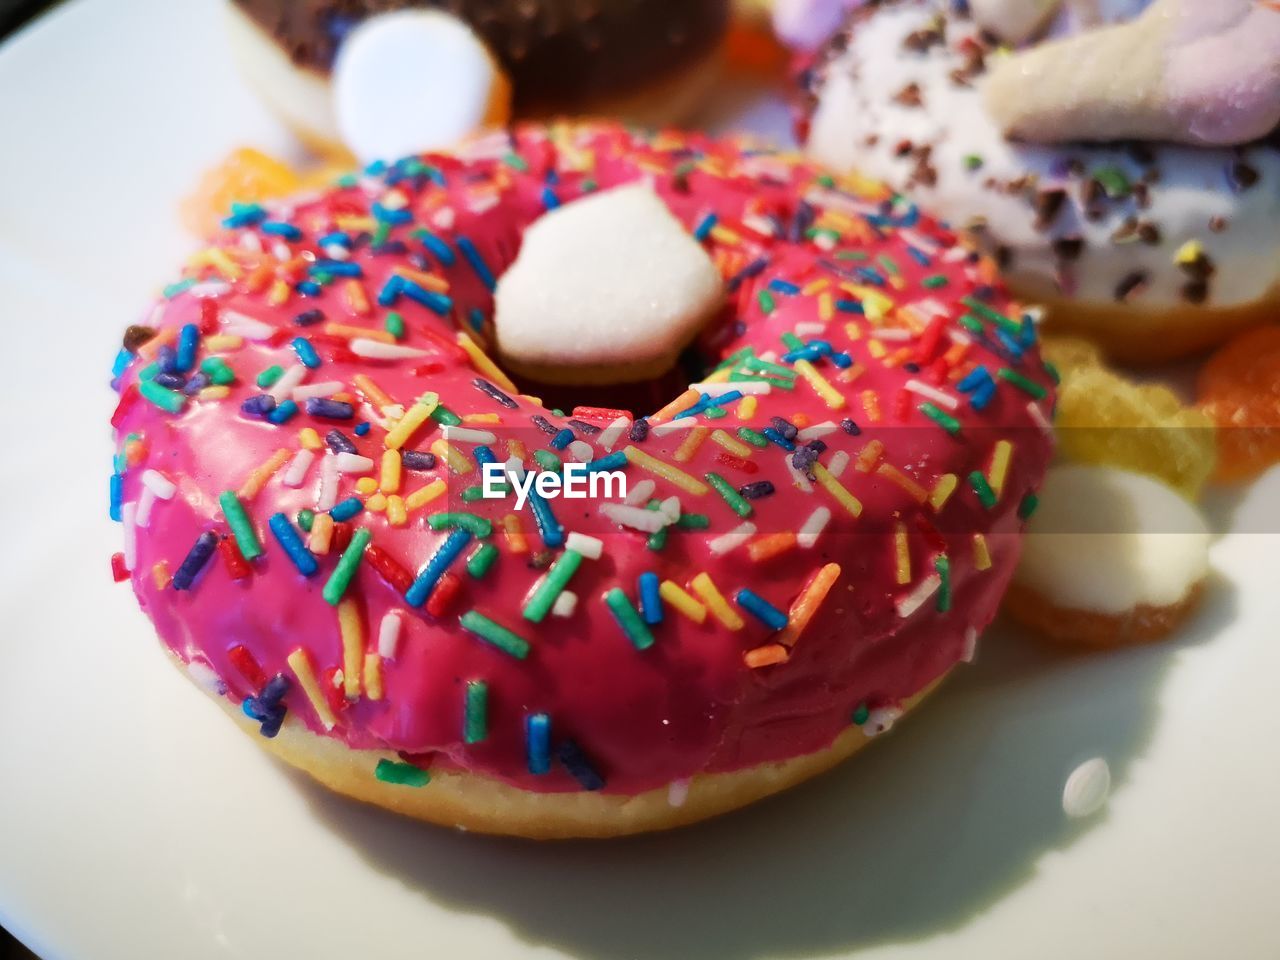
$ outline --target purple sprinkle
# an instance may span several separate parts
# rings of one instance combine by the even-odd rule
[[[585,436],[595,436],[601,432],[601,428],[587,422],[577,419],[571,419],[566,422],[568,426],[578,431]]]
[[[771,423],[775,430],[786,440],[793,441],[798,433],[798,429],[793,424],[781,417],[775,416],[771,418]]]
[[[347,436],[337,429],[328,432],[325,437],[325,442],[334,453],[349,453],[354,454],[358,452],[356,445]]]
[[[757,499],[773,494],[775,490],[774,484],[771,481],[765,480],[749,483],[739,488],[738,492],[743,497],[750,500]]]
[[[241,405],[241,410],[244,415],[257,419],[264,419],[276,408],[276,403],[273,397],[267,394],[259,394],[247,398]]]
[[[550,436],[554,436],[559,432],[557,428],[548,421],[545,417],[536,414],[531,417],[532,421],[541,431]]]
[[[844,418],[841,422],[842,429],[848,434],[852,436],[857,436],[861,434],[861,429],[851,418]]]
[[[437,462],[436,456],[432,453],[413,450],[404,450],[402,454],[402,465],[406,470],[423,471],[434,469]]]
[[[643,442],[647,437],[649,433],[649,425],[646,418],[639,418],[633,422],[628,434],[630,440],[634,442]]]
[[[517,403],[508,395],[489,382],[481,378],[475,378],[472,382],[475,387],[496,401],[502,406],[509,409],[517,409]]]
[[[605,785],[604,779],[579,746],[573,740],[567,740],[557,745],[556,754],[558,759],[584,790],[593,791],[602,789]]]
[[[178,374],[161,372],[154,377],[154,382],[159,385],[171,390],[181,390],[185,387],[186,379]]]
[[[320,397],[313,397],[306,400],[305,407],[308,414],[317,418],[333,420],[348,420],[354,417],[354,409],[351,403]]]
[[[305,327],[311,326],[324,320],[325,316],[322,310],[314,308],[302,312],[296,315],[292,320],[296,325]]]
[[[210,378],[205,374],[201,372],[197,372],[190,377],[182,388],[182,392],[188,396],[194,396],[211,383]]]
[[[206,531],[198,537],[172,578],[172,584],[175,590],[189,590],[197,576],[207,563],[217,547],[218,541],[217,535],[210,531]]]

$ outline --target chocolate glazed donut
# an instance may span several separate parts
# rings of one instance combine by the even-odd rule
[[[378,13],[414,7],[443,9],[464,19],[490,47],[511,78],[517,116],[591,112],[614,99],[634,97],[688,74],[714,57],[729,19],[728,0],[232,0],[232,5],[280,47],[295,66],[321,78],[327,76],[344,35],[365,18]]]

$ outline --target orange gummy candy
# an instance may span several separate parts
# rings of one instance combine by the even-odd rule
[[[1268,326],[1242,333],[1215,352],[1202,369],[1197,382],[1198,399],[1202,407],[1219,427],[1217,480],[1227,482],[1247,480],[1280,460],[1280,327]]]
[[[197,187],[183,202],[181,210],[184,226],[202,236],[212,233],[229,211],[232,203],[250,203],[287,196],[300,188],[302,181],[298,173],[289,165],[252,148],[244,147],[233,151],[220,163],[205,173]]]

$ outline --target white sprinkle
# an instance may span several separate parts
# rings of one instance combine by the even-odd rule
[[[874,333],[874,337],[882,341],[898,342],[910,340],[914,337],[914,333],[910,330],[906,328],[893,327],[877,328]]]
[[[678,496],[672,496],[662,501],[659,505],[658,511],[668,517],[670,523],[674,523],[681,517],[681,505]]]
[[[800,547],[808,549],[812,548],[830,520],[832,515],[829,508],[822,506],[815,509],[813,513],[808,517],[797,532],[797,541]]]
[[[153,469],[148,469],[143,472],[141,479],[143,484],[159,499],[170,500],[176,493],[176,485],[164,475]]]
[[[415,348],[397,344],[390,344],[375,340],[357,337],[352,339],[349,345],[352,352],[358,356],[371,359],[397,359],[420,358],[430,356],[430,352]]]
[[[631,486],[628,493],[622,502],[631,506],[636,506],[649,500],[656,488],[656,482],[646,478]]]
[[[794,466],[791,454],[785,452],[783,456],[786,467],[790,473],[797,488],[806,493],[812,493],[813,487],[806,474],[801,470]]]
[[[802,322],[796,324],[793,332],[799,337],[812,336],[825,332],[826,328],[825,324],[814,322]]]
[[[666,514],[659,510],[652,510],[621,504],[605,503],[600,505],[599,511],[615,523],[649,533],[657,532],[672,522]]]
[[[594,459],[595,454],[594,450],[590,444],[581,440],[574,440],[567,446],[567,451],[573,458],[579,462],[585,463]]]
[[[611,451],[614,445],[623,434],[630,429],[631,420],[624,416],[620,416],[601,432],[597,440],[600,447],[607,451]]]
[[[456,212],[450,207],[443,207],[432,216],[432,224],[438,229],[447,231],[452,229],[456,221]]]
[[[832,421],[827,420],[820,423],[811,425],[798,431],[796,439],[803,442],[823,437],[835,432],[840,428]]]
[[[519,457],[511,456],[503,463],[503,468],[508,478],[517,484],[522,483],[526,474],[523,464]]]
[[[385,660],[394,660],[396,655],[402,628],[403,622],[399,612],[394,610],[386,613],[380,623],[377,647],[379,655]]]
[[[1111,775],[1106,759],[1096,757],[1086,761],[1074,769],[1065,782],[1062,797],[1062,807],[1067,816],[1074,818],[1085,818],[1097,813],[1107,802],[1111,785]]]
[[[712,554],[716,556],[722,556],[742,545],[756,533],[756,525],[749,521],[745,521],[733,529],[709,541],[707,545]]]
[[[691,779],[687,778],[681,778],[670,782],[668,789],[668,801],[670,806],[676,808],[683,806],[686,801],[690,791]]]
[[[653,436],[660,437],[670,433],[691,428],[698,425],[698,418],[695,416],[689,416],[652,426],[650,431]]]
[[[574,550],[585,558],[595,560],[601,557],[603,550],[603,541],[598,538],[573,531],[567,535],[565,546],[566,550]]]
[[[292,392],[306,377],[309,369],[300,364],[295,364],[286,370],[275,383],[267,391],[267,395],[271,396],[277,405],[281,403],[290,396]]]
[[[489,444],[496,443],[496,435],[488,431],[462,427],[455,425],[447,425],[442,427],[443,436],[445,440],[481,444]]]
[[[282,484],[289,488],[297,488],[301,486],[315,458],[315,452],[309,449],[304,448],[299,450],[291,461],[282,478]]]
[[[136,529],[137,505],[136,500],[123,504],[121,510],[124,538],[123,548],[124,564],[126,569],[132,572],[136,566],[137,558],[137,546]]]
[[[264,322],[232,310],[224,310],[221,315],[224,333],[238,335],[251,340],[264,340],[270,338],[274,333],[276,328]]]
[[[886,706],[870,710],[867,718],[861,726],[862,731],[866,737],[873,737],[889,731],[903,713],[902,709],[894,706]]]
[[[336,242],[326,245],[322,248],[327,258],[332,260],[343,261],[350,258],[350,253],[347,247],[343,244]]]
[[[745,395],[765,395],[771,392],[772,388],[770,384],[762,382],[745,381],[743,382],[704,382],[691,384],[690,388],[713,397],[717,397],[736,390]]]
[[[916,379],[906,381],[905,389],[934,402],[938,405],[949,410],[957,410],[960,401],[952,395]]]
[[[198,686],[208,691],[222,693],[226,691],[226,685],[212,668],[202,660],[193,659],[187,663],[186,668],[189,675]]]
[[[263,249],[262,243],[260,237],[255,233],[251,231],[245,231],[239,236],[238,244],[242,249],[252,253],[261,253]]]
[[[978,632],[976,628],[972,627],[968,627],[965,632],[961,660],[965,663],[972,663],[976,655],[978,636]]]
[[[759,214],[749,213],[742,217],[741,222],[743,226],[762,236],[771,238],[776,236],[776,228],[773,222]]]
[[[1027,411],[1030,417],[1045,434],[1051,438],[1055,435],[1052,424],[1039,406],[1037,402],[1033,400],[1027,404]]]
[[[195,284],[187,290],[194,297],[201,299],[215,298],[230,292],[232,288],[229,283],[219,280],[211,280]]]
[[[374,467],[374,461],[368,457],[348,452],[338,452],[334,457],[337,473],[366,473],[372,471]]]
[[[299,403],[305,403],[306,399],[328,397],[341,392],[345,389],[345,385],[339,381],[328,381],[320,383],[310,384],[295,387],[292,391],[292,399]]]
[[[317,509],[321,511],[331,510],[337,501],[339,474],[336,457],[332,454],[327,454],[321,459],[320,482],[320,487],[317,499]]]
[[[565,590],[560,593],[553,603],[551,611],[552,615],[557,617],[564,618],[570,617],[576,609],[578,598],[577,594],[571,591]]]
[[[292,252],[288,244],[281,240],[276,242],[272,246],[271,251],[272,255],[276,260],[284,262],[291,259]]]
[[[920,582],[913,590],[896,600],[897,611],[900,618],[907,618],[917,611],[921,606],[939,587],[942,579],[936,574],[931,574]]]
[[[831,457],[827,465],[828,473],[834,478],[839,479],[845,471],[850,461],[849,454],[843,450],[835,452]]]
[[[138,499],[136,522],[137,527],[142,528],[146,528],[149,524],[150,515],[157,498],[154,490],[148,487],[144,487]]]

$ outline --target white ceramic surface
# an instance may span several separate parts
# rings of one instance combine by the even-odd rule
[[[988,636],[978,660],[884,742],[833,775],[742,814],[674,835],[616,843],[541,845],[468,837],[412,824],[328,795],[267,759],[167,663],[125,586],[111,584],[107,562],[119,535],[106,518],[110,394],[105,381],[119,333],[193,244],[176,225],[175,203],[199,172],[237,143],[288,152],[288,140],[232,74],[214,0],[76,0],[0,47],[0,408],[5,412],[0,499],[0,920],[48,957],[69,960],[259,957],[569,957],[609,960],[658,957],[1063,958],[1273,958],[1280,955],[1280,860],[1277,678],[1280,674],[1280,595],[1273,578],[1280,535],[1233,533],[1214,545],[1215,582],[1202,615],[1171,643],[1096,657],[1057,657],[1007,631]],[[1110,804],[1099,816],[1069,823],[1059,805],[1064,779],[1083,759],[1105,757],[1115,778]],[[1244,499],[1219,498],[1218,524],[1243,530],[1280,529],[1280,476],[1272,475]],[[777,104],[736,104],[758,130],[782,129]]]

